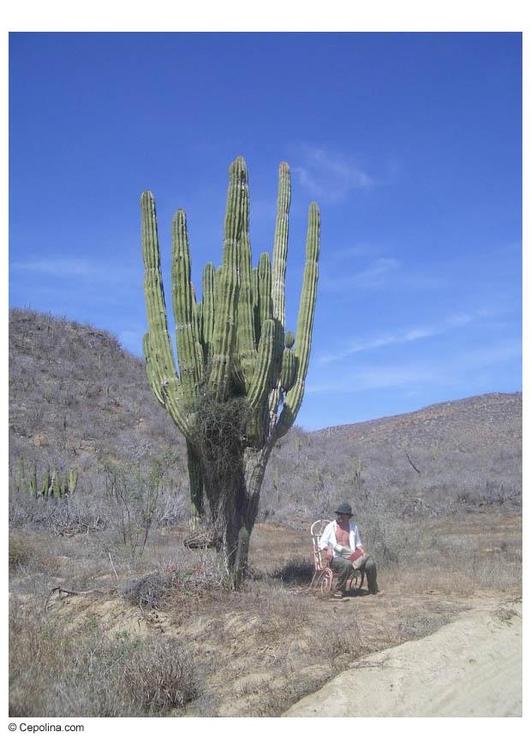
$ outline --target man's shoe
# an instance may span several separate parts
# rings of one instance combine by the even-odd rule
[[[345,594],[343,591],[339,590],[334,592],[333,597],[335,599],[343,599]]]

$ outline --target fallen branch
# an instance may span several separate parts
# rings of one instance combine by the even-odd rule
[[[414,464],[411,459],[409,455],[406,450],[406,456],[408,460],[408,461],[414,470],[415,470],[420,476],[421,472]]]
[[[94,594],[92,593],[102,594],[109,593],[99,589],[93,589],[82,591],[78,591],[65,589],[59,586],[52,588],[45,601],[44,610],[47,611],[49,606],[50,600],[54,593],[58,593],[59,595],[63,594],[68,596],[83,595]]]

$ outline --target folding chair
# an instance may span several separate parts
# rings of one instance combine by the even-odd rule
[[[330,567],[323,550],[319,550],[319,542],[325,528],[330,521],[326,519],[320,519],[311,524],[310,532],[312,540],[314,567],[314,573],[310,585],[310,589],[318,590],[324,593],[331,592],[335,587],[337,580],[336,574]],[[358,591],[363,584],[364,576],[364,572],[353,568],[352,573],[347,582],[347,589],[353,590],[355,587]]]

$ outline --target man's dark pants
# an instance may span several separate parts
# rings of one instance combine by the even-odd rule
[[[352,562],[344,558],[339,557],[335,557],[330,564],[331,569],[337,574],[337,590],[345,592],[348,580],[353,571],[352,566]],[[377,574],[376,565],[370,555],[360,570],[366,574],[369,593],[374,594],[378,592],[377,581]]]

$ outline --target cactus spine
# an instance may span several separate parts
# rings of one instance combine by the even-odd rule
[[[155,201],[151,192],[143,192],[141,201],[144,278],[148,331],[143,339],[147,378],[158,402],[165,407],[186,439],[193,519],[200,519],[205,513],[203,496],[206,492],[211,522],[222,536],[225,565],[235,586],[245,572],[249,539],[257,513],[260,490],[267,462],[274,443],[292,426],[302,402],[310,352],[317,286],[320,224],[318,205],[312,203],[309,209],[305,268],[295,337],[285,329],[285,283],[291,191],[289,166],[281,162],[279,169],[277,208],[272,262],[268,253],[261,253],[257,267],[253,268],[249,232],[249,194],[246,163],[240,156],[230,166],[225,220],[222,265],[217,269],[209,262],[202,273],[202,300],[197,302],[191,280],[190,251],[185,212],[179,208],[172,223],[172,300],[176,327],[177,371],[171,346],[161,271]]]

